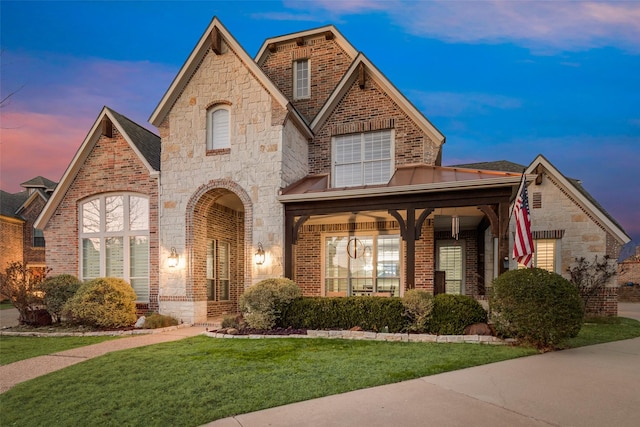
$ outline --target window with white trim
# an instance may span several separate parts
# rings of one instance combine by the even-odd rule
[[[333,187],[346,187],[379,184],[385,184],[390,180],[393,169],[393,134],[390,130],[335,136],[333,140]]]
[[[219,241],[211,238],[207,243],[206,269],[207,291],[208,300],[215,301],[228,301],[230,297],[230,243]]]
[[[299,60],[293,62],[293,79],[294,95],[294,99],[305,99],[310,98],[310,74],[309,59],[303,59]]]
[[[229,110],[224,106],[214,106],[207,111],[207,151],[212,150],[225,149],[230,147],[230,135],[229,131],[230,127],[229,120]]]
[[[81,203],[79,208],[80,238],[80,278],[85,281],[100,277],[119,277],[130,283],[136,293],[138,302],[149,302],[149,202],[147,197],[129,194],[106,194]]]
[[[324,279],[326,296],[371,295],[400,296],[401,270],[401,243],[399,235],[359,235],[355,236],[341,235],[325,236],[324,243]]]
[[[557,239],[534,239],[534,251],[532,263],[533,267],[544,269],[551,272],[556,272],[557,250]],[[522,264],[518,264],[518,268],[527,268]]]

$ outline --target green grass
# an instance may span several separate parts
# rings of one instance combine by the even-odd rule
[[[115,336],[68,337],[47,337],[13,336],[0,336],[0,365],[4,365],[29,358],[40,356],[97,343],[116,338]]]
[[[21,384],[0,396],[0,426],[72,425],[195,426],[217,419],[299,401],[340,393],[533,354],[536,350],[524,348],[470,344],[398,343],[320,339],[213,339],[205,337],[196,337],[174,342],[111,353]]]
[[[565,348],[572,348],[633,338],[640,336],[640,321],[632,319],[619,317],[603,317],[599,318],[588,318],[583,325],[580,332],[577,337],[567,340],[562,347]]]
[[[0,302],[0,310],[2,310],[14,308],[13,304],[10,301],[6,300]]]

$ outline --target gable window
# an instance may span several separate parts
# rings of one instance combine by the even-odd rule
[[[230,246],[228,242],[222,242],[211,238],[207,243],[206,271],[207,289],[207,294],[208,300],[215,301],[225,301],[229,300],[230,276]]]
[[[207,151],[230,148],[229,119],[229,110],[224,107],[217,106],[210,108],[207,112]]]
[[[400,296],[401,268],[400,237],[396,235],[359,235],[353,236],[343,235],[325,236],[324,249],[324,280],[326,296],[369,295]]]
[[[305,99],[310,97],[310,82],[309,59],[304,59],[302,60],[294,61],[293,72],[294,99]]]
[[[81,204],[79,209],[80,215],[80,278],[85,281],[100,277],[119,277],[130,283],[136,293],[138,302],[149,302],[149,203],[147,197],[125,194],[109,194],[92,199]]]
[[[43,232],[39,229],[33,228],[33,247],[45,247],[45,240]]]
[[[393,151],[393,136],[391,130],[337,136],[333,138],[333,187],[347,187],[387,183],[391,177],[393,161],[392,155]]]

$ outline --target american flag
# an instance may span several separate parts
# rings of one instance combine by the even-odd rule
[[[516,221],[516,229],[514,241],[513,257],[519,263],[524,265],[528,268],[532,268],[532,261],[534,250],[534,244],[531,231],[531,221],[526,182],[523,182],[521,191],[516,201],[514,208],[514,213]]]

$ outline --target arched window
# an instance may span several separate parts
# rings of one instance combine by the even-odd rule
[[[80,278],[85,281],[100,277],[119,277],[130,283],[136,293],[138,302],[149,302],[149,202],[147,197],[130,194],[105,194],[81,203],[79,207],[80,271]]]
[[[230,147],[229,120],[229,110],[223,106],[214,106],[207,111],[207,151],[212,150],[225,149]]]

